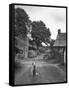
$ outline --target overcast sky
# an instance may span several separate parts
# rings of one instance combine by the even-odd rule
[[[37,21],[42,20],[45,24],[47,28],[50,28],[51,36],[52,39],[56,39],[57,33],[59,31],[57,31],[60,27],[61,31],[62,32],[66,32],[66,9],[64,8],[59,8],[51,7],[53,8],[49,7],[40,7],[32,6],[28,6],[16,5],[15,8],[19,7],[25,10],[27,14],[28,14],[31,21]]]

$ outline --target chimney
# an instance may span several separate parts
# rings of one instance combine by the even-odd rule
[[[62,33],[61,32],[61,29],[58,29],[58,34]]]

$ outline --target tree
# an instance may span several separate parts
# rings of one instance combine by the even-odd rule
[[[53,47],[55,40],[53,39],[51,39],[50,43],[50,47]]]
[[[23,38],[24,36],[24,39],[27,33],[26,25],[25,25],[27,21],[28,23],[29,18],[27,13],[26,13],[24,9],[18,8],[16,8],[15,11],[15,34],[16,36],[21,35],[22,35]]]
[[[51,34],[49,28],[48,29],[42,21],[35,21],[33,22],[32,23],[32,33],[31,31],[33,40],[35,40],[37,47],[38,48],[41,44],[41,42],[46,42],[44,43],[48,42],[48,40]]]

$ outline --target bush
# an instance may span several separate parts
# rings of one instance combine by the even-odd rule
[[[45,48],[40,48],[39,51],[41,53],[45,53]]]
[[[37,52],[32,50],[31,49],[28,53],[28,57],[31,58],[36,57],[37,56]]]

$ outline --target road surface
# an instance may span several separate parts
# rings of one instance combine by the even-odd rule
[[[15,83],[16,85],[29,84],[45,83],[51,83],[60,82],[64,82],[66,78],[65,72],[60,69],[56,64],[49,64],[44,62],[38,61],[21,61],[22,67],[15,75]],[[38,75],[37,75],[34,77],[33,78],[32,71],[32,67],[33,69],[32,64],[34,62],[35,62],[37,70]]]

